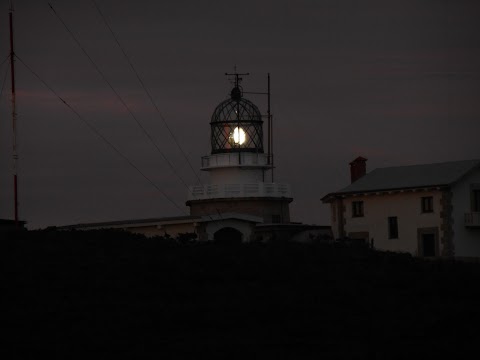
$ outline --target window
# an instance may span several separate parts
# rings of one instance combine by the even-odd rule
[[[281,223],[281,216],[277,214],[273,215],[272,216],[272,223]]]
[[[480,212],[480,189],[473,189],[472,192],[472,211],[475,212]]]
[[[433,197],[429,196],[430,197],[422,197],[421,200],[421,209],[422,213],[429,213],[433,212]]]
[[[389,239],[397,239],[398,237],[398,224],[397,217],[388,217],[388,225]]]
[[[353,201],[352,204],[352,217],[362,217],[364,216],[364,212],[363,201]]]

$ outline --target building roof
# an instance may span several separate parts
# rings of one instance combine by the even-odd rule
[[[364,162],[368,160],[368,159],[361,156],[358,157],[349,163],[349,165],[356,164],[354,163],[360,162]]]
[[[20,221],[19,219],[18,224],[15,220],[7,219],[0,219],[0,230],[3,231],[8,231],[17,229],[17,224],[18,226],[18,228],[23,229],[25,228],[26,221]]]
[[[351,194],[363,192],[369,192],[389,190],[408,189],[428,187],[448,186],[455,183],[475,168],[480,168],[480,160],[468,160],[419,165],[379,168],[372,171],[348,186],[334,193],[330,193],[321,199],[327,202],[332,196],[346,194]]]
[[[118,227],[127,227],[144,226],[152,224],[172,223],[176,223],[193,222],[196,220],[201,220],[201,216],[179,216],[175,217],[152,218],[142,219],[137,219],[105,222],[87,223],[76,224],[57,227],[60,229],[76,229],[95,228]]]
[[[105,222],[85,223],[62,226],[57,228],[63,230],[84,229],[120,228],[151,226],[154,225],[163,225],[182,224],[206,222],[234,219],[246,221],[254,223],[260,223],[264,220],[260,217],[246,214],[232,213],[224,213],[220,214],[215,214],[203,216],[183,216],[156,218],[138,219],[115,221]]]
[[[4,225],[15,224],[16,222],[15,220],[11,219],[0,219],[0,225]],[[18,223],[21,224],[26,224],[26,221],[24,221],[18,220]]]

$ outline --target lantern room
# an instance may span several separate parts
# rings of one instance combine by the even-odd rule
[[[216,108],[211,119],[211,138],[212,154],[236,152],[244,152],[263,153],[263,143],[262,116],[257,106],[250,101],[244,98],[240,86],[236,86],[231,91],[230,98],[220,103]]]

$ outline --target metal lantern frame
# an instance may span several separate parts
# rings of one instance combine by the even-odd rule
[[[233,88],[231,98],[224,101],[218,105],[213,114],[211,120],[211,136],[212,154],[220,153],[239,152],[248,152],[263,153],[263,123],[262,116],[257,106],[247,99],[242,98],[238,88]],[[233,134],[236,128],[242,129],[245,133],[245,142],[241,144],[234,141]]]

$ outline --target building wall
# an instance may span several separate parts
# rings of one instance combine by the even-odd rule
[[[167,234],[173,238],[177,237],[180,233],[197,233],[193,222],[191,223],[176,224],[160,225],[138,226],[134,226],[124,227],[125,230],[130,232],[144,235],[148,237],[159,236],[163,236],[167,235]]]
[[[480,186],[480,169],[477,169],[455,184],[452,188],[451,194],[452,214],[453,222],[452,226],[453,234],[453,241],[455,249],[455,256],[462,257],[480,257],[480,228],[467,228],[464,221],[465,213],[472,212],[471,203],[471,190],[472,186]]]
[[[288,198],[237,198],[235,199],[219,199],[188,201],[187,205],[190,206],[190,214],[193,216],[205,216],[209,214],[228,213],[236,213],[253,215],[263,218],[265,223],[270,223],[274,222],[283,223],[290,223],[289,203],[293,200]]]
[[[441,216],[442,208],[442,190],[430,191],[405,192],[393,194],[360,196],[343,198],[343,208],[337,200],[336,207],[335,223],[332,216],[332,229],[336,238],[340,237],[342,215],[343,219],[343,227],[346,237],[355,238],[368,237],[369,242],[373,239],[374,247],[381,250],[407,252],[419,256],[419,237],[422,230],[436,232],[439,255],[443,250],[441,242],[443,234],[441,228],[442,220]],[[388,217],[397,217],[398,225],[398,238],[389,240]],[[433,213],[421,213],[421,197],[433,196]],[[364,201],[364,217],[352,217],[352,201]],[[339,207],[344,210],[338,212]]]

